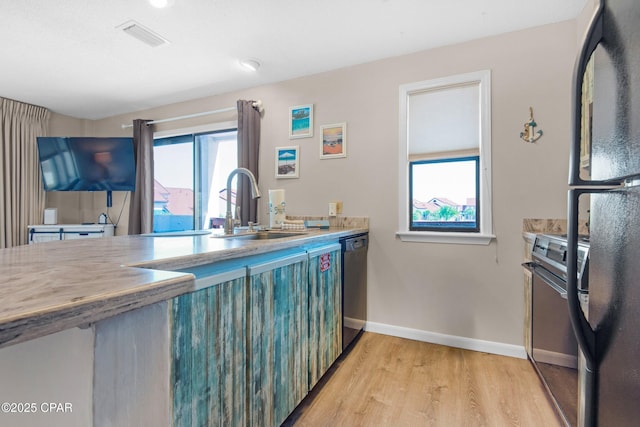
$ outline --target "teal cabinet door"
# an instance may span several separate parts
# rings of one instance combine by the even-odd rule
[[[174,426],[247,426],[246,341],[246,269],[241,276],[173,299],[171,305],[171,347],[172,363],[170,376],[173,408],[172,414]]]
[[[308,283],[309,289],[309,390],[313,387],[341,354],[342,348],[342,316],[341,306],[342,302],[341,283],[341,249],[339,244],[314,249],[309,251]]]
[[[279,426],[308,393],[308,315],[307,256],[305,252],[279,260],[273,260],[259,265],[249,266],[249,311],[250,315],[249,350],[249,388],[250,426]]]

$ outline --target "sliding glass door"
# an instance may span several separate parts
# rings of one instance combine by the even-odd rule
[[[237,129],[226,130],[204,133],[195,133],[154,139],[154,232],[161,232],[208,229],[222,227],[225,215],[227,198],[231,196],[232,208],[235,209],[235,190],[229,196],[226,191],[226,179],[230,172],[237,167]]]

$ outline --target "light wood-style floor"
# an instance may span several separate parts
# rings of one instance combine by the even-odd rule
[[[318,385],[282,426],[395,426],[443,426],[447,427],[470,426],[515,426],[556,427],[561,425],[539,379],[529,361],[448,347],[366,332],[347,354],[341,357]]]

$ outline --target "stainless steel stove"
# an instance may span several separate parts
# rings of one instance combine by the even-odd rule
[[[536,237],[532,253],[532,261],[524,266],[532,272],[531,307],[530,358],[543,383],[547,389],[559,413],[567,426],[577,426],[578,402],[578,346],[572,330],[567,301],[567,240],[565,235],[540,234]],[[578,257],[578,295],[586,308],[588,300],[589,244],[588,236],[579,238]]]
[[[548,278],[557,286],[563,290],[564,296],[566,299],[567,263],[567,240],[566,235],[541,234],[536,236],[532,254],[534,268],[538,267],[542,268],[554,276]],[[578,288],[580,292],[588,292],[588,272],[589,236],[580,236],[578,248]]]

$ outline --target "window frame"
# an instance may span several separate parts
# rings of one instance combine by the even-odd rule
[[[486,70],[479,71],[400,85],[399,91],[399,227],[396,235],[402,242],[423,242],[486,245],[494,239],[492,218],[491,177],[491,70]],[[411,95],[468,84],[477,85],[479,90],[480,113],[479,156],[479,194],[477,215],[479,215],[479,231],[416,231],[410,229],[412,210],[410,200],[410,166],[411,162],[409,154],[409,102]],[[455,151],[440,153],[435,159],[442,159],[455,157]]]

